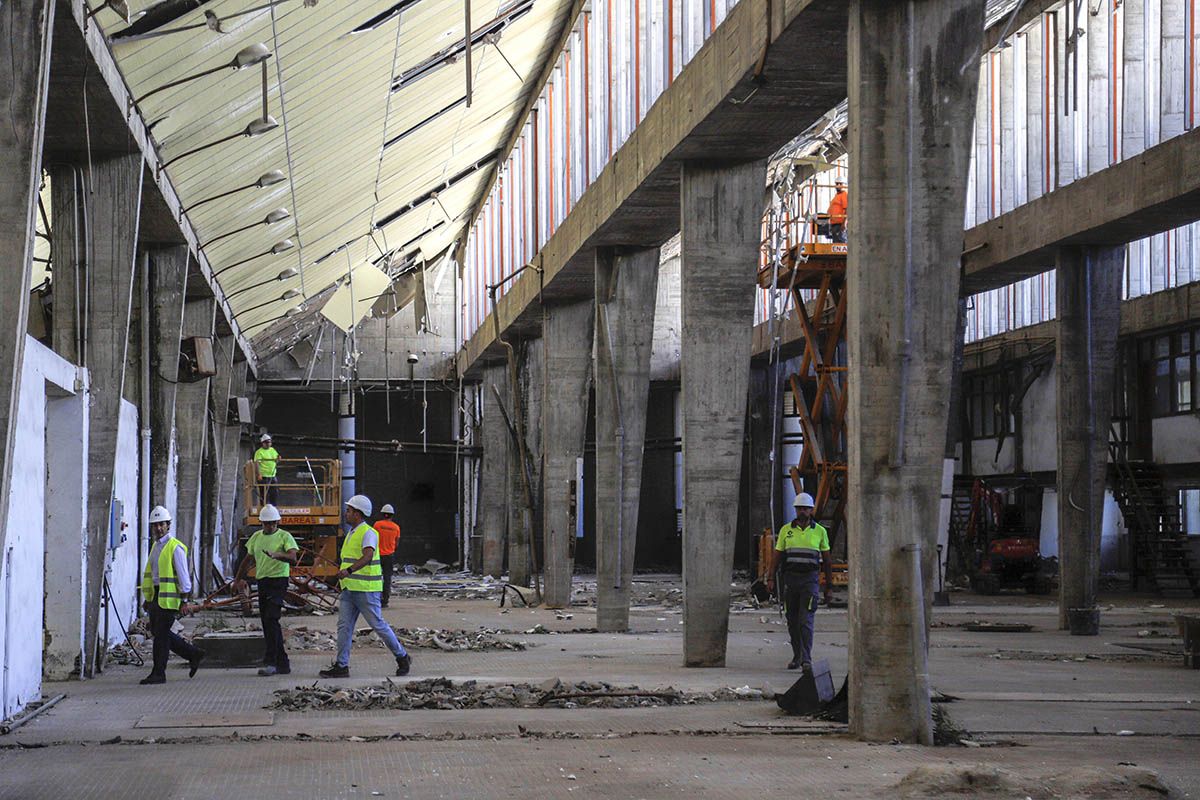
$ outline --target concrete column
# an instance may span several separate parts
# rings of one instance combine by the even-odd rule
[[[596,309],[595,328],[596,446],[596,508],[597,626],[600,631],[628,631],[629,624],[630,586],[633,574],[642,478],[642,469],[659,257],[658,247],[627,251],[597,250],[595,264]]]
[[[532,565],[531,552],[536,502],[536,478],[531,469],[531,459],[526,437],[524,448],[514,443],[516,436],[527,436],[526,410],[530,402],[530,349],[527,343],[513,343],[516,366],[516,381],[513,387],[513,371],[508,372],[511,390],[503,399],[509,417],[506,428],[509,444],[508,497],[508,562],[509,582],[521,586],[530,586]],[[526,497],[525,481],[529,481],[529,498]]]
[[[189,256],[185,245],[152,251],[150,255],[150,329],[151,333],[150,362],[151,407],[149,411],[151,434],[151,502],[165,502],[175,440],[175,413],[180,345]]]
[[[775,523],[778,518],[773,512],[772,499],[776,502],[774,508],[779,508],[777,459],[772,458],[773,439],[775,427],[774,413],[783,411],[781,400],[773,397],[775,386],[772,367],[768,365],[751,369],[748,410],[748,468],[742,478],[747,484],[740,495],[749,498],[750,508],[745,509],[751,553],[757,553],[757,537],[765,530],[777,530]]]
[[[214,551],[219,550],[226,564],[230,565],[241,524],[240,516],[237,511],[242,493],[241,423],[230,421],[228,411],[230,398],[245,396],[248,362],[237,359],[237,341],[232,335],[220,337],[215,353],[219,373],[210,388],[217,427],[217,439],[220,443],[219,462],[220,477],[219,481],[220,527],[215,534]]]
[[[81,227],[81,199],[78,193],[76,169],[73,165],[56,164],[49,166],[51,189],[50,225],[51,249],[54,257],[52,293],[53,309],[51,332],[51,348],[66,360],[81,365],[78,343],[80,323],[86,316],[83,306],[86,296],[85,260],[80,235]]]
[[[209,378],[200,381],[178,385],[176,399],[178,465],[177,472],[177,505],[174,529],[176,537],[187,545],[195,579],[203,584],[209,577],[203,570],[203,539],[198,524],[200,508],[201,475],[207,440]],[[213,336],[215,323],[216,303],[214,298],[206,298],[185,303],[182,330],[184,336]]]
[[[501,397],[506,397],[508,384],[506,366],[502,364],[484,368],[481,389],[482,420],[480,437],[482,449],[479,500],[477,523],[482,541],[482,558],[481,565],[483,573],[498,578],[504,573],[504,544],[506,536],[508,509],[507,477],[509,468],[509,436],[493,388],[499,391]]]
[[[88,268],[92,302],[88,322],[86,358],[91,384],[88,454],[88,481],[87,604],[85,618],[85,656],[82,675],[91,678],[95,664],[103,577],[107,554],[109,521],[121,404],[124,388],[134,277],[134,266],[142,187],[143,165],[139,155],[134,154],[93,162],[91,170],[91,191],[86,197],[90,225],[91,259]]]
[[[591,356],[594,309],[592,303],[581,302],[567,305],[545,306],[543,311],[544,397],[542,430],[543,480],[543,532],[545,567],[544,602],[550,608],[564,608],[570,604],[576,540],[576,521],[583,510],[582,499],[575,495],[577,460],[584,456],[591,373]]]
[[[5,265],[0,271],[0,320],[4,321],[4,335],[0,337],[0,444],[3,448],[0,466],[0,559],[4,554],[19,384],[27,326],[36,211],[39,192],[51,46],[50,41],[56,4],[50,0],[19,0],[0,5],[0,41],[5,42],[6,57],[0,58],[0,264]]]
[[[761,237],[761,218],[765,205],[765,162],[731,165],[685,163],[681,170],[681,369],[683,501],[684,665],[693,667],[724,666],[725,660],[734,541],[737,522],[753,317],[754,283]]]
[[[1065,247],[1056,254],[1056,296],[1058,316],[1057,349],[1056,353],[1058,465],[1057,478],[1060,581],[1060,627],[1078,636],[1099,634],[1099,611],[1096,605],[1099,578],[1100,548],[1116,356],[1125,247]]]
[[[973,112],[978,88],[978,50],[982,41],[984,0],[916,0],[901,4],[880,0],[852,0],[849,12],[850,206],[848,275],[849,407],[849,508],[847,513],[850,575],[850,731],[865,739],[933,743],[927,662],[925,584],[935,580],[937,527],[959,288],[959,262]]]

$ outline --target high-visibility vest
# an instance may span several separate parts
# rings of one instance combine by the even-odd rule
[[[381,592],[383,587],[382,569],[378,549],[376,547],[372,560],[346,578],[341,580],[341,587],[346,590],[368,592]],[[340,551],[340,568],[347,570],[363,556],[363,539],[367,530],[374,530],[364,521],[346,536]]]
[[[784,554],[784,570],[804,573],[816,571],[819,566],[821,553],[829,550],[828,536],[825,527],[813,522],[808,528],[800,528],[790,522],[780,530],[776,548]]]
[[[188,550],[185,545],[177,539],[170,537],[161,549],[158,558],[158,604],[162,609],[175,610],[180,608],[182,599],[174,566],[173,554],[176,548],[183,548],[185,558]],[[155,587],[152,562],[148,559],[144,571],[141,588],[143,598],[147,603],[155,600]]]

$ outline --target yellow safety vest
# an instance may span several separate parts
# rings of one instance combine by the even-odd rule
[[[172,536],[163,546],[158,557],[158,604],[162,609],[175,610],[180,608],[182,599],[174,566],[173,555],[176,548],[182,548],[186,557],[187,547]],[[147,559],[141,586],[143,599],[148,603],[155,600],[155,586],[151,561]]]
[[[373,559],[354,573],[341,581],[341,587],[346,590],[368,592],[381,592],[383,587],[382,569],[378,551],[376,546]],[[367,530],[373,529],[364,521],[346,536],[340,551],[340,568],[347,570],[363,555],[363,538]]]

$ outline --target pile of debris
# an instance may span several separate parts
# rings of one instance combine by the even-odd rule
[[[474,631],[420,628],[394,628],[396,635],[406,648],[435,649],[449,652],[480,651],[521,651],[527,648],[527,643],[500,638],[501,631],[485,628]],[[336,633],[301,627],[289,628],[288,649],[296,651],[312,650],[321,651],[336,651]],[[383,647],[383,642],[373,635],[370,628],[360,628],[355,631],[355,646]]]
[[[380,685],[357,688],[324,687],[317,684],[275,691],[275,699],[267,708],[291,711],[324,710],[411,710],[418,709],[451,710],[490,708],[627,708],[739,701],[761,701],[773,698],[772,692],[748,687],[724,688],[709,692],[685,692],[669,687],[657,690],[643,690],[636,686],[615,686],[601,682],[565,683],[558,679],[552,679],[538,686],[530,684],[480,684],[476,681],[456,682],[443,677],[398,684],[389,680]]]
[[[468,573],[436,574],[424,579],[416,579],[408,576],[421,574],[415,570],[409,573],[406,566],[406,575],[392,579],[392,595],[396,597],[419,598],[436,598],[444,600],[498,599],[504,583],[489,576],[479,578]]]

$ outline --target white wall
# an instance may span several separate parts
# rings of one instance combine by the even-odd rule
[[[1153,459],[1157,464],[1190,463],[1200,461],[1200,416],[1192,414],[1157,418],[1152,421]]]
[[[140,526],[138,517],[139,485],[139,423],[137,407],[127,401],[122,401],[118,434],[118,453],[114,471],[114,497],[123,503],[124,542],[109,552],[106,562],[106,575],[115,603],[111,606],[105,606],[108,615],[100,620],[100,633],[112,645],[125,639],[117,618],[127,627],[136,615],[137,604],[139,553],[148,552],[148,545],[139,539]]]
[[[27,337],[20,379],[13,452],[15,456],[9,498],[9,514],[4,552],[0,554],[0,645],[3,673],[0,677],[0,717],[9,716],[40,695],[42,676],[42,652],[44,601],[46,434],[47,384],[54,386],[58,393],[74,393],[77,373],[75,367],[32,338]],[[81,560],[81,552],[67,555]],[[79,447],[79,458],[85,459],[84,450]]]

